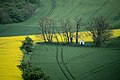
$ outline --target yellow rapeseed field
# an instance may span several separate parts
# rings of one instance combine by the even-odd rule
[[[21,45],[21,41],[25,39],[23,38],[26,36],[17,36],[13,37],[0,37],[0,80],[22,80],[21,73],[21,72],[17,67],[18,64],[20,64],[20,61],[22,57],[22,53],[19,48]],[[30,36],[33,38],[35,37]]]
[[[0,80],[22,80],[21,74],[23,73],[17,68],[17,65],[21,64],[20,63],[21,58],[22,60],[22,55],[23,55],[19,47],[21,46],[21,41],[23,41],[25,37],[26,36],[15,36],[11,37],[0,37]],[[80,32],[79,34],[83,36],[79,39],[79,40],[81,39],[87,42],[88,41],[92,41],[92,37],[89,35],[85,33],[90,33],[88,32]],[[120,29],[116,29],[111,32],[113,32],[113,36],[116,37],[120,36]],[[37,41],[39,39],[34,35],[29,35],[33,40]],[[40,41],[42,41],[41,39]]]

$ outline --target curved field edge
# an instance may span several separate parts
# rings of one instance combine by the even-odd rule
[[[12,37],[0,37],[0,80],[22,80],[22,75],[21,77],[22,72],[18,69],[17,65],[21,64],[20,63],[21,58],[22,60],[23,54],[21,50],[20,51],[21,44],[22,46],[21,41],[22,41],[24,40],[26,36],[16,36]],[[31,35],[32,39],[36,40],[35,39],[35,35],[34,37],[32,36]]]
[[[23,35],[28,35],[35,34],[40,32],[38,28],[39,27],[38,23],[41,18],[44,17],[48,17],[52,18],[56,20],[59,20],[63,18],[74,19],[76,17],[81,17],[85,20],[82,20],[86,22],[89,20],[93,17],[101,16],[105,17],[110,24],[111,24],[111,28],[115,29],[119,29],[120,27],[119,25],[120,21],[120,5],[119,0],[100,0],[96,1],[92,0],[41,0],[41,4],[42,4],[35,12],[32,17],[31,17],[27,20],[25,22],[12,24],[4,25],[0,25],[0,36],[6,36]],[[81,27],[82,30],[85,30],[84,27]],[[59,29],[59,26],[56,27]]]
[[[120,64],[119,66],[120,60],[120,56],[119,58],[120,52],[119,54],[120,49],[115,48],[116,47],[106,48],[105,48],[85,47],[80,47],[66,46],[54,45],[42,43],[40,43],[35,46],[34,51],[31,57],[31,62],[33,66],[38,66],[42,67],[45,71],[46,72],[50,75],[50,80],[73,80],[70,75],[71,73],[75,79],[76,80],[112,80],[112,77],[117,77],[113,79],[118,80],[120,79],[119,75],[118,75],[120,72]],[[119,40],[118,39],[117,44],[119,43],[120,37]],[[110,74],[114,74],[113,73],[117,75],[112,75]],[[111,75],[110,77],[109,75],[109,74]],[[119,78],[119,79],[115,79],[117,78]],[[69,74],[67,73],[70,72]],[[113,40],[115,40],[114,38]],[[65,65],[64,63],[65,61]],[[107,77],[108,75],[109,77]],[[97,77],[99,78],[96,78]]]
[[[21,64],[20,63],[20,61],[22,57],[22,53],[19,48],[21,44],[20,39],[21,41],[21,38],[15,37],[11,37],[7,38],[0,38],[0,80],[22,80],[21,74],[23,73],[17,68],[17,65]]]
[[[20,64],[20,60],[21,60],[23,55],[22,52],[19,47],[21,46],[21,41],[23,41],[26,36],[13,36],[11,37],[0,37],[0,80],[20,80],[22,79],[21,74],[22,74],[21,71],[17,68],[17,64],[18,65]],[[120,29],[114,29],[116,30],[112,30],[114,38],[115,37],[119,37],[120,35]],[[30,36],[35,42],[38,41],[43,41],[43,40],[36,37],[36,35],[27,35]],[[85,37],[84,39],[87,43],[87,41],[92,41],[92,39],[89,35],[89,37]],[[85,35],[83,34],[88,32],[86,32],[81,32],[79,33]]]

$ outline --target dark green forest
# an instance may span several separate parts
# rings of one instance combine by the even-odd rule
[[[3,24],[16,23],[22,22],[29,18],[31,15],[32,17],[32,15],[37,8],[40,7],[40,0],[0,0],[0,24]]]

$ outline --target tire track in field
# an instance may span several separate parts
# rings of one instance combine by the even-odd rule
[[[69,59],[70,60],[67,60],[65,64],[67,65],[68,64],[71,62],[78,60],[78,57],[80,59],[88,56],[92,54],[86,53],[85,54],[79,55]]]
[[[74,80],[75,80],[75,78],[71,72],[70,72],[65,63],[63,57],[63,48],[61,46],[61,57],[63,65],[69,74],[72,78]]]
[[[114,61],[110,63],[100,66],[88,71],[89,72],[87,72],[83,74],[79,76],[81,76],[80,80],[81,80],[91,75],[99,72],[107,68],[116,64],[120,64],[120,60],[115,60],[117,61]]]
[[[90,51],[92,52],[85,53],[71,58],[66,60],[66,64],[65,62],[66,65],[70,63],[71,62],[73,62],[77,60],[81,59],[85,57],[90,56],[96,54],[96,53],[93,52],[95,51]],[[103,51],[98,51],[101,52]],[[91,53],[93,54],[90,54]],[[98,55],[99,54],[97,54],[97,55]],[[79,58],[80,59],[78,59],[78,58]]]
[[[65,17],[65,16],[69,14],[73,11],[76,10],[77,6],[78,8],[81,3],[79,2],[77,3],[76,4],[70,11],[69,11],[60,18],[61,19]]]
[[[65,63],[66,65],[71,62],[81,59],[85,57],[95,54],[97,53],[93,53],[91,52],[94,52],[92,51],[87,53],[86,53],[73,57],[65,61],[67,62]],[[100,52],[102,52],[101,50]],[[89,54],[91,53],[92,54]],[[80,59],[78,59],[78,58],[79,58]]]
[[[101,11],[103,6],[108,3],[109,0],[107,0],[103,2],[100,7],[99,7],[94,11],[93,12],[88,18],[88,19],[92,17],[94,17],[94,16],[97,12]],[[105,15],[101,15],[99,16],[103,16]]]
[[[62,72],[66,78],[68,80],[69,80],[68,76],[66,75],[61,65],[60,66],[59,58],[58,54],[59,55],[58,51],[58,47],[56,47],[56,57],[57,63]]]
[[[61,46],[61,51],[59,55],[58,48],[57,46],[56,48],[56,57],[57,63],[59,66],[59,67],[66,78],[68,80],[75,80],[74,76],[73,76],[67,67],[64,62],[63,55],[63,48]]]
[[[52,5],[51,3],[52,7],[48,14],[47,13],[47,17],[48,17],[52,14],[56,7],[56,3],[57,5],[56,0],[51,0]]]

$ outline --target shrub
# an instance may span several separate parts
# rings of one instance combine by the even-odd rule
[[[24,80],[48,80],[49,78],[49,76],[48,76],[43,72],[41,68],[33,67],[29,67],[23,71],[23,75],[22,76]]]
[[[19,64],[18,67],[19,69],[23,71],[29,67],[30,67],[30,63],[28,62],[29,63],[21,62],[20,66]]]
[[[27,36],[23,42],[22,40],[22,45],[21,49],[25,49],[24,50],[28,52],[26,53],[31,52],[33,51],[33,40],[29,37]]]
[[[18,66],[23,72],[22,76],[24,80],[48,80],[49,78],[49,76],[48,76],[43,72],[41,68],[37,67],[32,67],[31,68],[30,63],[23,63],[22,61],[21,65]]]

